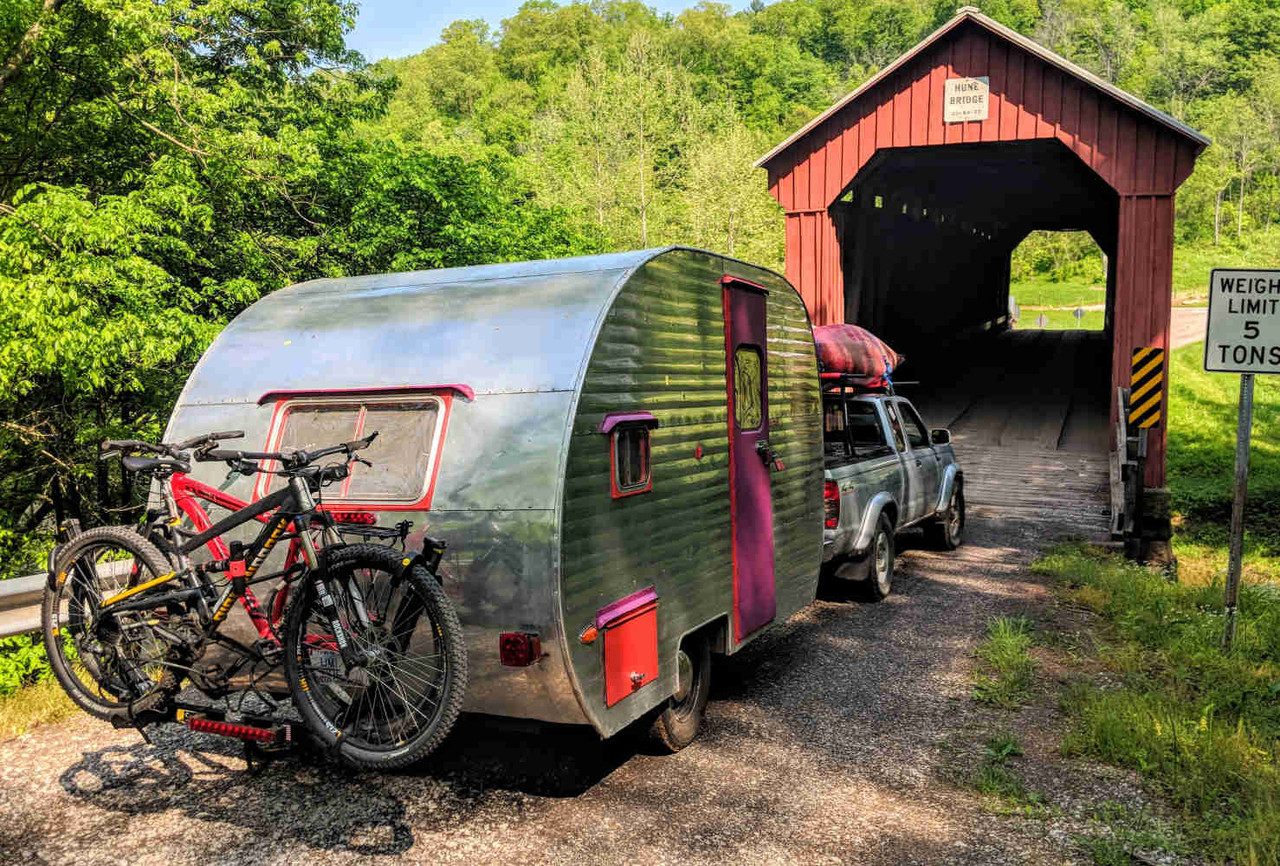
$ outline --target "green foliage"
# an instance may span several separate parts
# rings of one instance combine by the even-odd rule
[[[1028,651],[1032,642],[1032,625],[1026,618],[998,616],[988,620],[986,638],[976,651],[977,656],[984,662],[989,672],[980,674],[975,678],[974,697],[979,701],[1005,708],[1016,708],[1029,701],[1036,664]]]
[[[52,672],[42,644],[38,638],[27,635],[0,638],[0,697],[5,697],[13,694],[23,687],[28,686],[52,677]]]
[[[1103,656],[1122,679],[1120,687],[1083,684],[1065,694],[1062,704],[1074,723],[1063,744],[1063,753],[1088,755],[1140,771],[1160,786],[1189,817],[1188,836],[1208,853],[1240,862],[1276,863],[1280,858],[1277,830],[1280,826],[1280,764],[1280,595],[1273,584],[1246,583],[1242,588],[1236,640],[1229,655],[1220,652],[1222,585],[1171,583],[1161,575],[1084,545],[1059,548],[1035,565],[1035,571],[1055,578],[1067,596],[1103,614],[1114,630],[1115,640]]]
[[[509,153],[466,157],[410,140],[390,142],[357,133],[385,115],[396,81],[345,48],[344,35],[354,21],[355,5],[339,0],[110,0],[13,0],[0,10],[0,187],[0,577],[26,572],[48,548],[53,523],[66,517],[121,522],[139,502],[133,479],[94,459],[95,443],[109,437],[157,438],[191,366],[225,322],[268,291],[310,277],[575,254],[602,249],[597,231],[581,229],[565,209],[540,201]],[[488,38],[482,27],[457,26],[450,74],[427,89],[436,100],[451,94],[455,116],[475,109],[483,85],[463,86],[498,74],[490,56],[470,51]]]

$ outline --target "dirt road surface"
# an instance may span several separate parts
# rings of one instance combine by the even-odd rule
[[[674,756],[650,755],[628,738],[603,743],[578,729],[533,730],[464,716],[455,735],[425,766],[386,777],[351,773],[309,758],[291,758],[250,774],[230,742],[169,726],[148,746],[134,731],[119,732],[83,716],[0,745],[0,864],[341,864],[358,862],[671,863],[1049,864],[1087,862],[1071,838],[1089,827],[1085,814],[1103,800],[1144,803],[1127,775],[1057,757],[1060,728],[1052,694],[1018,712],[989,709],[972,700],[973,652],[989,616],[1027,614],[1044,628],[1062,618],[1046,588],[1025,570],[1035,550],[1053,540],[1043,523],[977,517],[969,524],[969,541],[957,554],[904,550],[894,594],[885,603],[870,606],[837,598],[818,602],[744,652],[717,664],[705,733],[693,746]],[[1048,817],[998,816],[963,780],[981,758],[984,738],[1009,727],[1020,731],[1026,750],[1016,769],[1049,802]]]

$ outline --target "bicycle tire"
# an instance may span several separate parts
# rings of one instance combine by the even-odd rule
[[[387,744],[372,743],[356,731],[363,725],[373,725],[372,716],[380,710],[376,699],[366,705],[363,695],[353,700],[347,695],[347,707],[367,707],[366,718],[335,719],[332,705],[339,702],[323,692],[333,687],[320,681],[327,678],[317,674],[309,659],[317,653],[314,646],[308,647],[308,628],[315,610],[316,593],[313,581],[304,578],[293,585],[284,624],[284,671],[295,707],[308,727],[324,748],[355,767],[386,770],[412,765],[437,748],[451,730],[460,713],[467,683],[467,660],[461,625],[453,605],[438,582],[421,565],[415,565],[403,576],[404,599],[411,594],[429,615],[432,644],[442,648],[437,654],[444,663],[442,681],[437,689],[439,696],[427,724],[404,740]],[[402,553],[375,544],[357,544],[325,551],[325,567],[330,575],[349,581],[357,569],[374,569],[393,577],[403,569]],[[375,635],[362,636],[352,617],[343,617],[351,639],[367,646],[376,643]],[[394,640],[399,631],[394,627],[382,637]],[[336,650],[321,650],[339,658]],[[378,684],[368,688],[368,692],[378,691]],[[393,692],[402,703],[405,695]],[[309,658],[304,663],[304,648]]]
[[[88,692],[85,683],[74,673],[61,636],[60,614],[62,601],[62,588],[76,579],[78,575],[70,579],[61,579],[44,589],[41,613],[41,623],[44,646],[54,676],[73,702],[90,715],[108,721],[122,720],[131,721],[138,714],[152,710],[169,693],[177,689],[178,681],[172,671],[165,668],[149,691],[136,697],[123,699],[111,693],[109,687],[84,663],[86,674],[99,686],[97,695]],[[112,545],[129,552],[150,574],[148,579],[169,573],[173,570],[157,548],[129,527],[107,526],[88,530],[75,537],[59,551],[56,567],[58,575],[68,573],[81,557],[97,548]],[[139,584],[139,571],[135,568],[126,580],[126,588]],[[82,590],[98,592],[96,588],[84,586]],[[104,699],[104,692],[113,696],[111,700]]]

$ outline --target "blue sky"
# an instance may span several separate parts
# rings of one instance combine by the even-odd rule
[[[511,17],[522,4],[522,0],[472,0],[468,2],[451,3],[428,0],[360,0],[360,11],[356,26],[347,40],[349,46],[360,51],[371,61],[389,57],[400,57],[413,54],[438,41],[440,32],[452,21],[465,18],[484,18],[496,29],[504,18]],[[696,4],[699,0],[648,0],[648,4],[664,12],[679,12]],[[732,3],[736,9],[743,3]]]

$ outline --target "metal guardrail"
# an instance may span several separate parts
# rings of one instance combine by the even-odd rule
[[[0,581],[0,638],[36,632],[41,630],[41,609],[47,576],[45,572],[33,575]],[[110,579],[119,577],[127,573],[132,566],[132,560],[99,563],[96,568],[100,577]]]
[[[0,638],[40,631],[41,626],[41,608],[43,592],[46,582],[46,573],[0,581]]]

